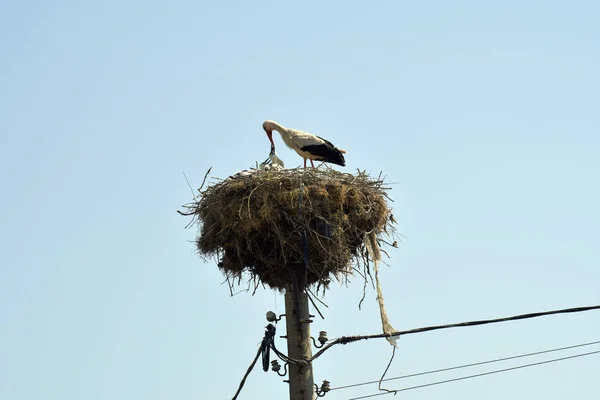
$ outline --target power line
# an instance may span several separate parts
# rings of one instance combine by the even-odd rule
[[[513,367],[493,371],[471,375],[440,381],[419,385],[409,387],[396,390],[391,390],[388,392],[377,393],[369,395],[352,398],[348,400],[357,400],[391,394],[395,394],[399,392],[422,388],[437,385],[468,379],[478,377],[495,374],[503,372],[535,366],[545,364],[591,355],[600,353],[600,350],[596,351],[585,353],[549,360]]]
[[[311,358],[303,360],[296,360],[288,357],[277,351],[272,340],[269,347],[280,357],[290,363],[311,363],[328,349],[337,344],[345,344],[361,340],[380,338],[387,338],[442,329],[472,326],[509,321],[532,318],[554,314],[571,313],[600,309],[600,305],[580,307],[518,315],[509,317],[485,320],[480,320],[444,325],[431,326],[396,332],[379,334],[354,336],[344,336],[336,339],[326,345]],[[444,381],[436,382],[424,385],[406,388],[386,393],[380,393],[364,397],[355,398],[359,399],[377,396],[384,394],[393,393],[429,386],[480,376],[547,363],[592,354],[599,353],[599,351],[542,362],[475,375]],[[262,351],[260,347],[255,357],[244,376],[233,399],[235,400],[241,391],[249,374],[252,370]],[[423,375],[429,373],[440,372],[444,370],[463,368],[467,366],[460,366],[446,369],[421,373],[416,375]],[[487,361],[489,362],[476,363],[471,365],[478,365],[496,361]],[[360,386],[361,384],[345,386],[347,387]],[[385,381],[401,378],[387,378]],[[518,356],[513,356],[505,359],[518,358]],[[380,381],[368,382],[363,384],[376,383]],[[572,347],[578,347],[583,345],[577,345]]]
[[[466,327],[525,319],[533,318],[556,314],[581,312],[600,309],[600,304],[593,306],[580,307],[524,314],[508,317],[484,320],[480,320],[458,323],[443,325],[431,326],[396,332],[368,335],[346,336],[341,337],[334,340],[325,346],[312,357],[309,362],[313,361],[334,345],[339,344],[345,344],[361,340],[380,338],[392,338],[410,334],[420,333],[429,331],[459,327]]]
[[[523,354],[479,362],[444,368],[440,369],[432,370],[406,375],[384,379],[381,382],[396,380],[442,372],[482,365],[504,361],[526,357],[560,351],[581,347],[600,344],[600,341],[595,341],[586,343],[541,351]],[[332,391],[379,383],[380,380],[371,381],[335,387],[329,389]]]
[[[251,372],[255,365],[259,357],[262,355],[263,367],[264,371],[268,371],[269,359],[269,352],[271,347],[276,353],[277,351],[273,344],[273,339],[275,335],[276,330],[273,324],[269,324],[266,328],[264,337],[253,361],[252,361],[240,383],[238,388],[232,400],[236,400],[240,393],[244,385],[247,378]]]
[[[258,359],[262,352],[262,348],[260,346],[259,348],[256,355],[254,359],[247,370],[242,380],[241,381],[237,391],[236,392],[232,400],[236,400],[242,389],[244,385],[247,378],[254,367]]]

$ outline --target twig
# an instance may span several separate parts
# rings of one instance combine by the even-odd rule
[[[313,293],[312,292],[308,287],[307,290],[307,291],[314,296],[315,296],[315,299],[320,303],[327,308],[329,308],[329,307],[325,302],[320,299]]]
[[[371,272],[369,267],[368,256],[367,256],[366,260],[367,260],[364,264],[365,272],[366,270],[366,275],[368,275],[371,281],[371,282],[373,289],[375,289],[374,282],[374,280],[371,274]]]
[[[185,173],[185,172],[182,171],[184,177],[187,183],[192,194],[192,195],[194,199],[196,195],[195,195],[190,183]]]
[[[195,212],[196,211],[192,210],[188,212],[183,212],[179,210],[176,210],[176,212],[183,216],[190,216],[195,214]]]
[[[366,294],[367,280],[366,275],[364,278],[363,293],[361,300],[360,299],[358,307],[360,311],[361,310],[361,306],[363,301],[365,300]]]
[[[310,301],[313,306],[322,319],[325,319],[323,315],[318,308],[313,300],[311,295],[309,293],[307,289],[307,294],[306,292],[307,297]]]
[[[198,192],[201,192],[202,188],[203,188],[207,178],[209,174],[212,169],[212,167],[211,166],[205,174],[204,178],[200,187],[199,189],[198,187]]]

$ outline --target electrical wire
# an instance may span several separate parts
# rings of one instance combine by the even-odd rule
[[[303,365],[307,364],[307,362],[300,360],[296,360],[289,357],[283,353],[278,350],[275,345],[274,342],[270,342],[270,347],[279,358],[283,361],[289,364],[296,365],[302,364]]]
[[[596,351],[569,356],[523,365],[482,373],[476,374],[440,381],[433,382],[425,384],[408,387],[392,391],[350,398],[349,400],[356,400],[370,398],[385,395],[422,388],[432,386],[468,379],[510,371],[529,367],[577,358],[600,353],[600,350]]]
[[[262,352],[262,348],[260,346],[254,359],[247,370],[238,388],[232,400],[236,400],[242,389],[244,385],[247,378],[254,367],[256,363]]]
[[[384,379],[380,381],[382,382],[396,380],[442,372],[477,366],[526,357],[560,351],[576,348],[598,344],[600,344],[600,341],[590,342],[581,344],[568,346],[523,354],[485,361],[466,364],[450,367],[432,370],[395,377]],[[338,390],[367,385],[379,383],[380,379],[371,381],[335,387],[331,387],[330,391]]]
[[[555,314],[580,312],[600,309],[600,304],[594,306],[578,307],[572,308],[524,314],[508,317],[493,319],[472,321],[452,324],[431,326],[402,331],[387,333],[367,335],[345,336],[338,338],[334,340],[325,346],[307,361],[313,361],[334,345],[339,344],[347,344],[355,341],[379,338],[385,338],[398,337],[404,335],[419,333],[436,330],[460,327],[467,327],[495,323],[540,317]]]
[[[270,341],[269,346],[281,359],[291,364],[301,364],[310,363],[313,361],[334,345],[339,344],[345,344],[361,340],[377,338],[387,338],[410,334],[419,333],[435,330],[479,325],[531,318],[555,314],[580,312],[592,310],[596,309],[600,309],[600,305],[592,306],[580,307],[519,315],[502,318],[466,322],[444,325],[431,326],[396,332],[370,335],[356,336],[344,336],[336,339],[326,345],[311,358],[307,360],[297,360],[290,358],[278,351],[274,345],[274,341]],[[511,368],[444,381],[436,382],[424,385],[406,388],[385,393],[380,393],[364,397],[354,398],[359,399],[377,396],[384,394],[395,393],[408,390],[480,376],[536,365],[599,353],[599,351],[579,355],[537,363]],[[255,358],[249,367],[241,382],[237,391],[233,398],[235,400],[239,394],[246,380],[261,354],[263,349],[259,348]],[[385,380],[397,379],[399,378],[389,378]]]

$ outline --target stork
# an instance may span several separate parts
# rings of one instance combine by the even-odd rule
[[[269,156],[264,162],[260,164],[259,169],[268,169],[267,166],[270,165],[271,169],[280,170],[284,169],[285,167],[283,160],[282,160],[276,155],[274,143],[271,143],[271,150]]]
[[[270,153],[268,158],[264,161],[258,165],[258,168],[252,168],[245,170],[241,170],[230,176],[226,179],[230,179],[240,177],[245,177],[253,175],[261,171],[268,171],[272,170],[276,171],[280,171],[284,169],[284,162],[276,155],[275,151],[275,147],[272,143]]]
[[[263,123],[263,127],[273,147],[274,145],[272,134],[274,130],[280,133],[283,141],[288,147],[296,151],[304,160],[304,168],[306,168],[306,160],[309,159],[312,167],[314,168],[313,160],[321,161],[339,165],[345,167],[345,160],[343,155],[346,151],[335,147],[332,143],[318,136],[305,132],[285,127],[271,120],[268,120]]]

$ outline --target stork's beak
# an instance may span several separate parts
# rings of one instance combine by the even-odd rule
[[[275,153],[275,147],[273,142],[272,141],[271,146],[270,155],[274,155]]]
[[[265,168],[271,164],[271,162],[270,158],[268,158],[260,164],[258,168],[260,170],[265,170]]]
[[[265,129],[265,131],[271,143],[271,144],[273,148],[274,144],[272,137],[272,131]]]

